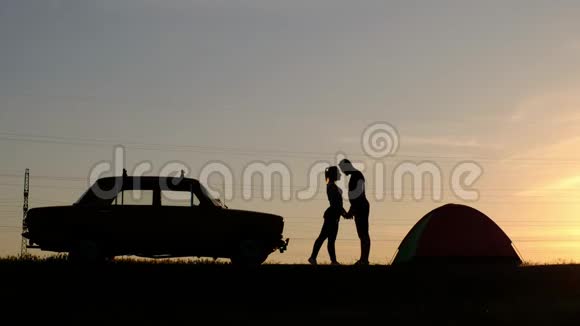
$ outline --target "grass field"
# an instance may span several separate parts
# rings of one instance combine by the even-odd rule
[[[0,260],[4,299],[2,315],[8,320],[18,320],[49,325],[71,324],[80,325],[92,324],[211,325],[217,324],[238,325],[308,325],[317,324],[364,325],[578,325],[580,321],[580,265],[534,266],[525,267],[469,266],[394,267],[372,266],[365,268],[342,266],[265,265],[255,269],[239,269],[227,264],[195,263],[157,263],[122,261],[96,267],[74,266],[59,258],[46,260],[26,260],[8,259]]]

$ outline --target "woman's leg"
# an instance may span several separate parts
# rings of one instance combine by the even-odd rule
[[[324,242],[328,237],[329,232],[328,228],[329,228],[327,221],[328,220],[325,220],[321,231],[320,234],[316,240],[314,244],[312,253],[310,258],[312,259],[316,259],[321,248]]]
[[[327,244],[328,248],[328,252],[332,263],[336,263],[338,262],[336,256],[335,243],[337,238],[339,226],[339,219],[329,219],[328,241]]]

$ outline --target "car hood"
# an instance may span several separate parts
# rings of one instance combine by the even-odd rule
[[[74,206],[53,206],[49,207],[44,207],[32,208],[28,210],[25,221],[31,221],[39,218],[46,217],[57,216],[65,212],[72,210]]]
[[[70,210],[74,208],[74,206],[52,206],[48,207],[41,207],[33,208],[29,209],[27,213],[27,217],[33,216],[41,214],[51,214]]]
[[[228,209],[226,210],[227,214],[234,216],[252,216],[258,218],[277,220],[279,220],[283,221],[283,217],[278,215],[267,213],[254,211],[242,210],[232,209]]]

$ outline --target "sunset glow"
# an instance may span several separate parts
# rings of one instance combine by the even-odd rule
[[[270,261],[304,264],[319,231],[328,202],[323,185],[309,200],[296,199],[295,192],[308,188],[310,168],[322,160],[334,164],[341,155],[365,165],[371,211],[372,262],[388,264],[410,228],[429,211],[451,201],[472,206],[487,214],[507,233],[527,262],[580,261],[580,6],[558,2],[528,7],[527,2],[424,3],[421,7],[405,2],[380,2],[364,5],[351,1],[241,1],[225,6],[223,1],[106,1],[66,6],[59,1],[8,1],[0,6],[0,256],[19,253],[22,212],[22,179],[25,167],[31,169],[31,207],[70,205],[88,188],[90,172],[100,163],[113,161],[114,147],[121,144],[126,152],[124,166],[130,170],[150,164],[149,175],[160,174],[169,162],[185,163],[190,177],[198,177],[206,164],[220,162],[232,170],[234,198],[225,203],[231,208],[270,212],[285,217],[285,233],[291,240],[288,252],[273,254]],[[431,163],[441,171],[443,200],[433,200],[432,181],[423,183],[425,198],[414,201],[411,181],[405,181],[402,200],[395,200],[394,170],[403,162]],[[279,177],[272,182],[272,201],[256,196],[246,201],[242,190],[262,191],[263,183],[243,184],[243,169],[255,162],[278,162],[289,168],[291,182],[284,184]],[[394,155],[376,159],[362,149],[360,140],[367,126],[383,121],[395,127],[401,141]],[[477,201],[461,200],[451,189],[452,172],[462,161],[477,164],[484,172],[470,188],[479,194]],[[337,249],[340,261],[355,262],[360,249],[354,223],[345,219],[340,225]],[[220,193],[227,182],[213,176],[208,187]],[[375,199],[377,182],[384,187],[385,198]],[[374,173],[377,163],[384,164],[384,174]],[[282,199],[284,188],[292,195],[292,201]]]

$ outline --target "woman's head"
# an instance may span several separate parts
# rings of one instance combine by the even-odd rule
[[[325,177],[328,183],[336,182],[336,181],[340,180],[340,173],[338,167],[334,166],[329,166],[331,167],[326,168],[325,173]]]

